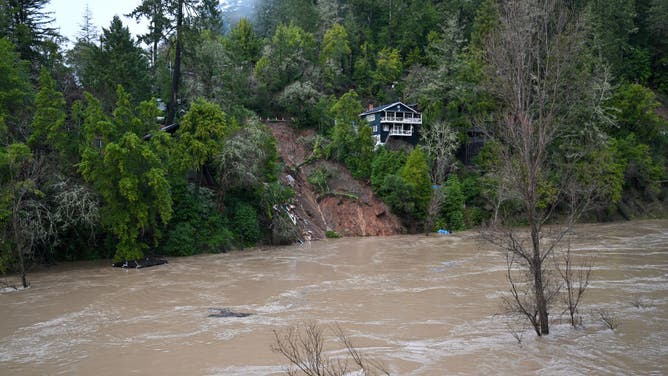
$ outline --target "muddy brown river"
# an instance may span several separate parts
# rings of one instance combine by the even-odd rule
[[[479,241],[474,231],[445,236],[401,236],[377,238],[353,238],[314,242],[310,245],[255,249],[224,254],[171,259],[169,264],[141,270],[112,269],[107,262],[65,264],[29,276],[31,289],[0,294],[0,375],[281,375],[287,362],[270,348],[274,331],[312,320],[325,327],[338,324],[364,354],[382,361],[393,375],[668,375],[668,221],[639,221],[613,224],[579,225],[573,238],[573,250],[577,256],[594,260],[592,282],[582,305],[584,329],[572,330],[558,308],[552,309],[551,335],[539,339],[527,328],[519,344],[508,329],[510,320],[501,314],[501,298],[507,289],[504,257],[499,251]],[[607,329],[596,315],[602,309],[614,316],[619,325],[615,331]],[[227,308],[234,312],[251,313],[248,317],[210,317],[213,308]]]

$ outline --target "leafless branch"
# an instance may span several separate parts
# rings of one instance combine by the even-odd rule
[[[557,263],[557,270],[565,286],[563,298],[563,302],[565,306],[564,312],[568,312],[571,324],[575,329],[582,324],[582,320],[579,314],[578,308],[590,281],[592,269],[592,265],[590,261],[585,261],[581,266],[573,266],[574,262],[571,250],[570,241],[561,261]]]
[[[597,312],[598,316],[600,320],[608,329],[612,330],[616,330],[619,326],[619,322],[612,312],[609,311],[605,309],[599,309]]]
[[[300,372],[307,376],[343,376],[352,373],[350,362],[352,362],[364,376],[390,375],[382,363],[366,357],[357,349],[339,326],[335,326],[334,333],[347,351],[349,359],[343,359],[339,357],[328,357],[324,354],[325,342],[324,330],[317,324],[313,322],[305,323],[302,328],[291,327],[281,332],[274,330],[274,342],[271,347],[273,351],[283,355],[295,369],[291,367],[286,370],[287,375],[296,375]]]

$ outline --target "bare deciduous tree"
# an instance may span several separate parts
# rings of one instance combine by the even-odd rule
[[[514,229],[495,227],[490,227],[483,230],[482,234],[485,239],[506,252],[506,260],[507,264],[506,277],[510,285],[510,295],[503,298],[504,307],[508,315],[523,317],[527,319],[538,336],[550,333],[542,330],[542,323],[541,310],[544,310],[545,318],[550,307],[557,297],[560,291],[560,286],[549,270],[545,267],[545,259],[540,260],[539,271],[535,266],[533,244],[530,237],[523,233]],[[548,256],[553,253],[565,231],[558,230],[554,238],[548,240],[546,234],[541,233],[538,240],[544,248],[541,256]],[[542,290],[537,292],[538,287]],[[542,301],[537,298],[539,295]],[[536,283],[537,278],[540,283]]]
[[[325,331],[317,324],[313,322],[303,324],[303,328],[291,327],[282,332],[274,330],[274,342],[271,347],[273,351],[281,354],[291,363],[291,367],[286,370],[287,374],[293,376],[300,372],[307,376],[343,376],[354,373],[366,376],[390,375],[382,363],[364,356],[353,344],[340,327],[334,328],[334,333],[345,348],[349,358],[333,357],[326,357],[325,352]]]
[[[495,95],[502,107],[495,121],[484,125],[489,137],[499,142],[499,169],[504,175],[504,188],[517,193],[528,227],[527,232],[504,228],[495,223],[483,233],[486,238],[507,252],[508,271],[511,293],[508,302],[515,312],[528,318],[538,336],[549,334],[549,307],[559,290],[559,285],[547,264],[585,205],[574,204],[563,226],[547,230],[546,224],[552,216],[560,198],[566,196],[566,188],[573,175],[557,173],[554,149],[556,143],[563,140],[575,120],[571,113],[584,102],[591,103],[594,75],[578,69],[583,59],[583,27],[575,15],[562,0],[509,0],[498,3],[499,20],[497,28],[486,44],[484,57],[490,76],[488,90]]]
[[[74,226],[81,224],[92,226],[97,222],[98,210],[98,202],[88,189],[74,182],[68,181],[50,172],[56,169],[49,167],[45,157],[32,155],[24,144],[14,144],[10,146],[6,165],[7,179],[0,187],[0,192],[4,191],[9,202],[8,225],[0,234],[0,241],[10,240],[14,249],[14,253],[23,287],[27,287],[26,266],[39,246],[47,248],[57,245],[63,232]]]
[[[446,121],[439,121],[421,129],[421,138],[424,149],[431,162],[431,166],[430,176],[433,183],[440,184],[445,181],[446,175],[451,168],[454,158],[454,153],[459,145],[457,134]]]

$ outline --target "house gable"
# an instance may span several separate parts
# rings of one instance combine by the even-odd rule
[[[416,114],[421,114],[417,110],[401,102],[394,102],[394,103],[383,105],[369,109],[369,110],[360,114],[360,118],[370,114],[374,114],[386,111],[401,112],[408,112]]]

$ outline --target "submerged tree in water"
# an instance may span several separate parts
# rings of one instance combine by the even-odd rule
[[[507,188],[516,191],[523,221],[529,226],[526,232],[497,226],[489,228],[485,234],[488,239],[507,252],[508,270],[507,276],[511,286],[508,306],[512,311],[528,319],[538,336],[549,334],[549,310],[559,291],[559,284],[549,266],[563,238],[597,189],[583,189],[575,193],[567,191],[579,177],[572,171],[588,148],[580,147],[578,153],[564,155],[572,132],[590,127],[597,121],[591,114],[596,113],[600,104],[593,98],[592,91],[606,86],[600,83],[594,64],[588,61],[583,39],[585,30],[577,16],[564,2],[557,0],[540,1],[510,0],[497,7],[499,20],[495,31],[485,45],[483,58],[491,77],[488,88],[502,106],[494,122],[486,127],[489,135],[499,143],[499,171],[504,171]],[[578,197],[570,207],[563,227],[551,234],[546,226],[561,199],[566,200],[579,195],[587,197]],[[579,142],[596,142],[595,138],[588,140],[585,132],[579,134]],[[588,118],[574,118],[572,113],[589,114]],[[583,103],[592,106],[583,109]]]
[[[340,327],[335,327],[333,331],[339,342],[344,346],[346,357],[329,357],[325,354],[326,350],[326,331],[315,322],[305,323],[302,327],[291,327],[283,331],[274,331],[274,341],[271,347],[273,351],[280,354],[291,363],[287,371],[288,376],[302,374],[306,376],[340,376],[356,374],[371,376],[389,375],[389,372],[382,363],[372,358],[367,357],[356,348]]]

